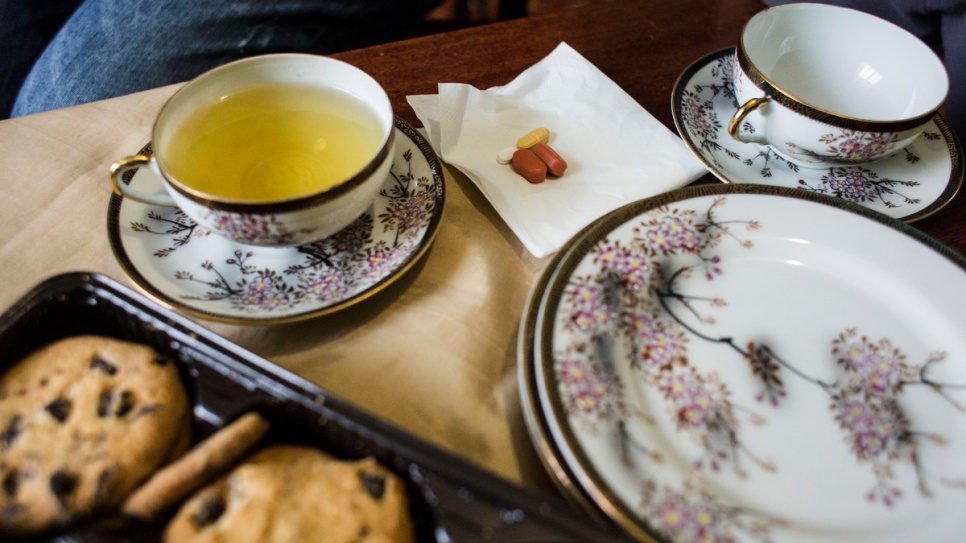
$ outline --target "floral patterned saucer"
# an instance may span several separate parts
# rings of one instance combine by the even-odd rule
[[[828,541],[855,543],[958,540],[966,530],[966,464],[966,334],[966,259],[903,223],[837,198],[782,187],[725,184],[691,187],[631,204],[596,221],[562,250],[537,282],[523,317],[518,348],[521,396],[529,431],[551,474],[575,500],[614,521],[640,540],[816,543]]]
[[[394,162],[375,204],[346,229],[322,241],[293,248],[254,247],[239,244],[200,228],[179,209],[146,205],[113,195],[109,204],[108,227],[111,246],[120,265],[138,286],[162,303],[197,317],[240,324],[265,324],[299,320],[334,312],[372,296],[396,280],[425,254],[436,235],[445,202],[442,166],[429,144],[411,125],[396,117],[397,135]],[[128,182],[138,184],[154,173],[142,167]]]
[[[724,182],[774,185],[834,196],[860,204],[906,222],[918,220],[938,211],[955,196],[963,181],[964,170],[961,145],[941,116],[936,115],[919,138],[904,150],[884,159],[860,166],[825,168],[803,168],[787,161],[766,146],[738,142],[727,133],[727,125],[738,106],[732,82],[734,47],[703,57],[690,66],[679,78],[672,93],[672,112],[677,130],[685,142],[712,173]],[[830,145],[846,146],[854,143],[845,136],[830,134]]]

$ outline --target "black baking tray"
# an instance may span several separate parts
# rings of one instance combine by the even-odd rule
[[[370,455],[404,478],[408,486],[418,542],[470,542],[532,543],[545,542],[630,542],[629,536],[610,525],[599,524],[575,510],[560,497],[517,486],[399,428],[211,332],[105,276],[93,273],[77,272],[55,276],[39,284],[0,316],[0,373],[33,350],[58,339],[81,334],[95,334],[144,343],[177,360],[193,404],[195,440],[200,440],[244,412],[256,410],[269,420],[272,429],[262,444],[293,443],[314,446],[340,458],[355,459]],[[17,541],[24,542],[92,543],[106,541],[159,542],[163,523],[151,526],[100,527],[86,526],[67,533]]]

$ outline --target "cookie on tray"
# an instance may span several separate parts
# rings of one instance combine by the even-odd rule
[[[265,449],[249,458],[225,477],[200,491],[183,505],[166,529],[164,542],[194,543],[219,541],[273,543],[297,541],[311,541],[321,543],[408,543],[413,541],[413,530],[406,492],[402,480],[371,458],[353,462],[337,460],[315,449],[298,446],[280,445]]]
[[[0,376],[0,534],[30,534],[61,527],[100,511],[112,509],[157,468],[183,452],[190,444],[190,405],[175,363],[147,346],[99,336],[76,336],[52,343],[27,356]]]

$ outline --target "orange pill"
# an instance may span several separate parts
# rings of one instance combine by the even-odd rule
[[[531,151],[546,164],[547,168],[551,174],[558,177],[563,175],[567,167],[567,163],[556,151],[546,144],[542,143],[538,143],[531,148]]]
[[[528,149],[519,149],[513,153],[511,164],[514,170],[532,184],[537,184],[542,182],[546,179],[547,171],[547,165],[538,156]]]

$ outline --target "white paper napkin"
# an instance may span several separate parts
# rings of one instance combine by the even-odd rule
[[[428,140],[444,161],[462,171],[480,189],[528,250],[539,258],[555,252],[579,230],[607,212],[632,201],[684,186],[708,172],[676,134],[666,128],[609,78],[568,45],[562,42],[550,55],[526,70],[506,86],[481,90],[462,83],[439,83],[437,95],[407,96],[407,100],[426,129]],[[537,127],[547,127],[551,133],[549,144],[569,164],[563,177],[548,177],[544,183],[532,185],[513,171],[511,166],[499,164],[495,158],[501,149],[513,146],[519,138]]]

